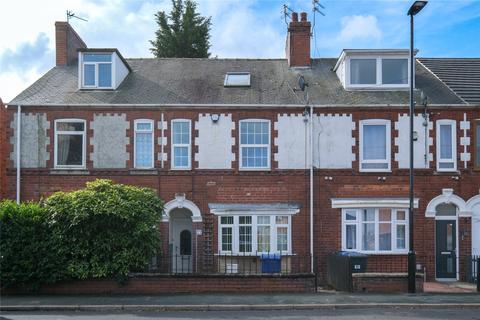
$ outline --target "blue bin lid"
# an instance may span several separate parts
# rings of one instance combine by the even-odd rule
[[[342,256],[355,257],[368,257],[368,255],[359,252],[349,251],[339,251],[335,253],[337,254],[336,255]]]
[[[280,258],[280,253],[262,253],[261,255],[261,259],[272,259],[279,260]]]

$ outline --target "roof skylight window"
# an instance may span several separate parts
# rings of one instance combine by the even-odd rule
[[[251,79],[250,73],[246,72],[230,72],[225,75],[224,87],[250,87],[251,83],[250,81]]]

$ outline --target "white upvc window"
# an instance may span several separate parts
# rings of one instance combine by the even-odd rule
[[[361,208],[357,209],[342,209],[342,250],[349,251],[355,251],[367,253],[404,253],[408,252],[408,213],[407,209],[391,208]]]
[[[268,120],[256,119],[240,120],[240,131],[239,135],[240,145],[240,169],[249,170],[264,170],[270,168],[270,121]]]
[[[219,216],[218,240],[218,249],[220,254],[260,255],[259,254],[272,252],[284,254],[291,254],[291,216],[280,214],[265,214],[259,213],[257,214],[246,214],[224,215]]]
[[[360,120],[360,134],[359,138],[360,142],[359,150],[360,166],[360,171],[367,172],[383,172],[391,170],[391,125],[390,120],[376,119],[372,119],[368,120]]]
[[[172,169],[191,169],[191,120],[185,119],[176,119],[171,121],[172,134],[171,161],[171,165]]]
[[[81,55],[82,59],[81,65],[82,81],[82,88],[94,88],[109,89],[113,88],[113,72],[112,53],[84,53]]]
[[[154,136],[153,132],[154,128],[154,121],[146,119],[138,119],[134,121],[135,134],[134,137],[134,167],[140,169],[150,169],[154,167]]]
[[[457,162],[456,121],[454,120],[445,119],[441,120],[436,120],[436,147],[437,171],[456,171],[457,167]]]
[[[347,87],[355,89],[370,88],[408,88],[409,84],[410,75],[409,64],[409,59],[404,56],[394,56],[382,57],[371,55],[373,56],[352,56],[347,59],[347,75],[346,77]]]
[[[54,164],[55,168],[85,168],[86,156],[86,121],[79,119],[61,119],[55,120],[54,155]]]

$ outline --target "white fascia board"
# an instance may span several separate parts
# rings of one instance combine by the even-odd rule
[[[331,198],[332,208],[409,208],[409,198]],[[419,198],[414,198],[414,208],[418,208],[419,204]]]

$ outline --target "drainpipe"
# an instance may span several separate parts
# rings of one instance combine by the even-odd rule
[[[314,147],[313,138],[313,107],[314,106],[310,105],[310,255],[311,273],[314,274],[314,245],[313,247],[314,235],[313,236],[314,229],[313,225],[314,219],[313,220],[314,211],[314,200],[313,171],[313,145]]]
[[[164,147],[163,143],[164,137],[164,114],[162,111],[161,116],[161,126],[160,124],[161,132],[161,142],[160,140],[161,148],[161,167],[163,170],[164,166]]]
[[[21,194],[20,196],[21,184],[21,105],[17,105],[17,140],[16,161],[17,166],[16,177],[16,198],[17,204],[20,204]]]

